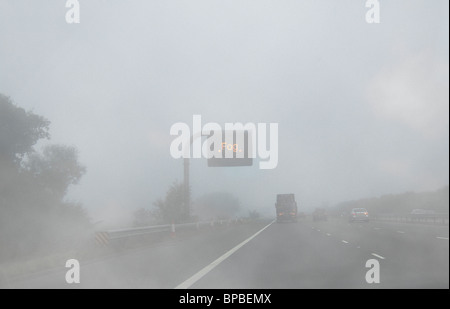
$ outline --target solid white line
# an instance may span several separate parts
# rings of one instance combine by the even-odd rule
[[[224,254],[208,265],[186,280],[177,286],[176,285],[175,289],[187,289],[217,266],[226,259],[243,246],[250,241],[275,222],[274,220],[263,228],[250,237],[245,240],[233,248],[228,251]]]
[[[373,253],[370,254],[372,255],[379,258],[384,260],[385,258],[377,254]]]
[[[342,242],[348,244],[348,242],[344,240],[342,240]]]
[[[449,240],[449,238],[447,237],[441,237],[439,236],[435,238],[438,238],[436,239]]]

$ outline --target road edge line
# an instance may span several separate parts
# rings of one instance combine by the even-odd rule
[[[231,249],[211,263],[193,275],[182,283],[175,287],[175,289],[187,289],[204,276],[239,249],[254,238],[271,225],[275,222],[275,220],[270,223],[254,234]]]

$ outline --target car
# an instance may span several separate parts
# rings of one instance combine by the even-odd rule
[[[325,209],[323,208],[316,208],[313,213],[313,221],[326,221],[327,219],[327,214]]]
[[[297,217],[299,218],[297,219],[302,219],[302,220],[306,218],[307,217],[305,213],[306,212],[299,212]]]
[[[350,222],[360,221],[369,222],[369,214],[366,208],[353,208],[350,213],[349,219],[349,223]]]

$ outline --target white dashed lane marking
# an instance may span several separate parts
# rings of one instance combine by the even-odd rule
[[[449,238],[447,237],[443,237],[439,236],[435,238],[443,240],[449,240]]]
[[[384,260],[385,258],[382,256],[375,253],[372,253],[372,255],[379,258]]]

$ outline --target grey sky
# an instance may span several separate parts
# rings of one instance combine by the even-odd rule
[[[76,146],[87,172],[79,185],[70,192],[70,199],[81,201],[95,219],[109,219],[140,207],[151,207],[152,202],[163,195],[174,180],[182,180],[182,160],[173,160],[169,153],[171,125],[179,120],[192,126],[192,114],[202,114],[202,122],[279,122],[279,164],[275,170],[259,170],[258,166],[237,168],[207,168],[204,158],[192,161],[192,187],[194,198],[212,191],[225,190],[236,194],[245,208],[271,211],[277,193],[295,192],[300,204],[309,209],[327,202],[331,204],[346,200],[407,191],[433,190],[449,183],[448,48],[449,23],[448,1],[381,1],[381,24],[367,24],[365,1],[122,1],[115,0],[93,1],[81,0],[81,23],[69,25],[65,21],[65,1],[22,1],[0,0],[0,92],[12,97],[18,105],[48,118],[51,122],[52,143],[62,143]]]

